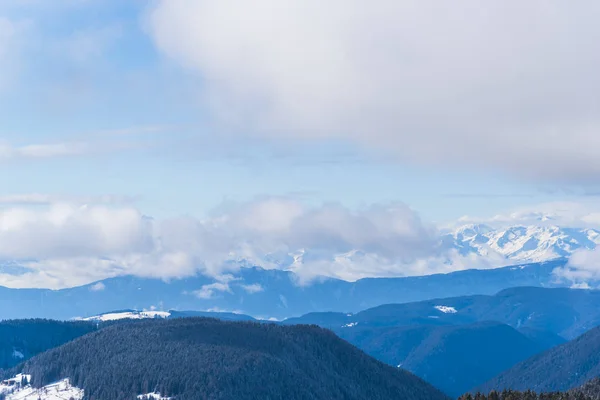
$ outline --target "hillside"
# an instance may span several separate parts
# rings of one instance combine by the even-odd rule
[[[426,326],[370,328],[364,327],[337,329],[336,333],[372,356],[391,365],[400,366],[414,373],[449,395],[455,397],[488,380],[508,368],[547,348],[545,343],[541,343],[527,337],[511,327],[503,324],[490,322],[456,326]]]
[[[484,392],[488,392],[493,389],[505,389],[525,390],[529,389],[541,392],[556,391],[565,391],[582,385],[591,380],[600,376],[600,326],[571,341],[534,356],[518,364],[497,376],[483,385],[479,389]]]
[[[590,400],[600,400],[600,378],[596,378],[587,382],[583,385],[577,388],[570,391],[572,394],[576,394],[581,393],[590,398]]]
[[[37,356],[6,374],[12,376],[20,372],[31,374],[33,385],[38,387],[67,378],[76,387],[83,389],[88,397],[99,400],[132,399],[141,394],[158,393],[165,397],[175,396],[177,400],[195,399],[366,399],[441,400],[446,398],[430,385],[408,372],[387,366],[366,355],[331,332],[314,326],[283,326],[245,322],[227,322],[203,318],[182,318],[169,320],[144,320],[125,322],[112,325]]]
[[[546,331],[570,340],[600,324],[600,291],[558,288],[553,289],[530,287],[518,287],[504,290],[492,296],[479,295],[444,298],[404,304],[388,304],[364,310],[355,314],[335,313],[311,313],[298,318],[287,319],[284,323],[312,323],[333,329],[347,325],[353,327],[413,326],[418,325],[449,325],[466,324],[484,321],[495,321],[503,323],[525,332],[532,330],[529,334],[539,335]],[[556,343],[551,334],[547,339],[551,343]]]
[[[96,330],[96,324],[81,322],[65,322],[46,320],[8,320],[0,322],[0,368],[10,368],[22,362],[22,361],[49,349],[59,346],[76,338]]]
[[[540,286],[549,287],[570,285],[570,282],[557,282],[554,269],[564,266],[566,261],[561,260],[487,270],[468,270],[451,273],[416,277],[382,278],[369,278],[351,282],[329,278],[317,279],[309,284],[302,284],[302,279],[291,271],[267,270],[257,267],[242,268],[231,273],[231,278],[226,285],[213,278],[201,276],[165,281],[161,279],[140,278],[131,276],[116,277],[80,287],[57,290],[33,289],[11,289],[0,287],[0,318],[23,318],[38,317],[59,319],[84,318],[97,315],[110,310],[135,309],[139,310],[157,308],[165,310],[194,310],[233,311],[259,318],[273,318],[282,319],[317,311],[356,312],[383,304],[413,302],[436,298],[483,294],[492,295],[503,289],[519,286]]]

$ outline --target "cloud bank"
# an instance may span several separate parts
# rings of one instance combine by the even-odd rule
[[[131,206],[93,204],[86,206],[63,204],[6,207],[0,211],[0,260],[21,260],[20,265],[26,268],[25,273],[13,275],[0,273],[0,283],[12,286],[41,286],[61,287],[85,283],[111,276],[128,274],[169,279],[183,277],[201,273],[213,276],[221,276],[230,269],[238,269],[240,260],[270,268],[291,268],[307,279],[321,274],[349,279],[390,274],[413,274],[432,268],[416,262],[437,255],[437,229],[421,220],[415,212],[403,204],[374,205],[354,212],[334,203],[311,207],[289,198],[263,198],[248,203],[225,206],[203,220],[191,217],[184,217],[156,220],[144,215]],[[208,287],[199,296],[208,296],[224,287]],[[250,293],[260,291],[261,287],[249,286],[244,289]]]
[[[380,150],[402,161],[460,167],[475,166],[531,178],[585,182],[598,180],[600,173],[600,127],[599,102],[600,78],[597,73],[600,55],[595,49],[600,36],[600,30],[595,17],[600,12],[600,3],[586,0],[571,5],[557,0],[522,2],[515,0],[488,2],[466,0],[445,4],[431,0],[381,1],[374,3],[357,0],[333,0],[326,3],[315,0],[259,1],[158,0],[148,12],[144,22],[158,49],[175,62],[198,74],[203,82],[197,91],[228,131],[284,140],[341,140]]]
[[[451,229],[461,225],[470,224],[485,224],[495,228],[503,228],[517,225],[556,226],[574,228],[587,228],[598,229],[600,226],[600,215],[596,201],[590,202],[553,202],[545,203],[530,207],[525,207],[513,210],[506,213],[501,213],[489,218],[483,217],[464,216],[455,221],[448,224],[444,227]]]
[[[353,211],[338,204],[309,205],[293,198],[283,197],[262,197],[246,203],[229,203],[223,205],[202,219],[189,216],[163,219],[154,219],[143,214],[130,204],[116,201],[109,196],[87,205],[72,203],[45,203],[49,198],[39,195],[20,206],[12,203],[0,209],[0,285],[15,287],[69,287],[115,276],[130,275],[166,279],[176,279],[200,274],[215,277],[215,283],[199,289],[195,295],[206,299],[227,292],[236,272],[241,266],[256,265],[269,269],[286,269],[297,273],[299,284],[307,284],[322,276],[351,280],[367,277],[410,276],[452,272],[457,270],[494,268],[515,263],[491,249],[485,257],[472,253],[464,255],[454,248],[441,246],[440,235],[445,231],[422,220],[417,213],[402,203],[376,204]],[[597,214],[582,206],[564,202],[562,208],[555,204],[555,218],[547,220],[551,205],[540,206],[538,214],[524,211],[514,213],[505,218],[495,217],[500,225],[528,225],[559,224],[562,228],[586,226],[580,224]],[[581,251],[574,254],[567,268],[555,271],[556,278],[582,285],[598,279],[598,252]],[[260,292],[263,288],[256,284],[242,287],[249,294]],[[6,200],[14,200],[21,196],[5,196]]]

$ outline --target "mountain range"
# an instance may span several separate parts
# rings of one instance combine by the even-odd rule
[[[511,225],[495,226],[481,223],[460,225],[450,228],[441,228],[436,252],[443,258],[448,254],[446,263],[450,264],[454,262],[452,254],[457,253],[462,256],[478,256],[489,262],[497,262],[502,259],[505,265],[520,263],[535,263],[570,256],[575,252],[581,250],[594,250],[600,243],[600,229],[564,227],[551,224],[551,218],[546,216],[533,225]],[[356,249],[332,254],[309,248],[301,248],[286,252],[266,254],[251,262],[243,258],[230,261],[246,265],[276,265],[278,269],[296,271],[302,270],[304,265],[317,261],[337,265],[359,265],[372,260],[378,260],[377,256],[362,249]]]
[[[513,262],[539,262],[562,257],[567,257],[579,250],[593,250],[600,242],[600,230],[585,228],[566,228],[553,225],[517,225],[501,228],[497,228],[484,224],[467,224],[446,232],[441,237],[442,249],[456,249],[462,255],[474,254],[485,257],[493,254],[497,254]]]
[[[417,277],[389,278],[367,278],[352,282],[329,278],[318,279],[308,284],[302,284],[297,275],[290,271],[266,270],[259,267],[244,268],[223,277],[216,278],[199,275],[194,277],[167,281],[159,279],[125,276],[113,278],[78,287],[59,290],[37,289],[12,289],[0,287],[0,319],[38,317],[60,319],[85,318],[113,310],[129,309],[162,311],[173,310],[223,311],[241,313],[264,319],[274,318],[279,320],[316,311],[336,311],[353,313],[382,304],[411,302],[435,298],[481,294],[494,294],[503,289],[519,286],[556,287],[570,286],[569,282],[560,281],[554,273],[554,269],[566,266],[567,259],[557,259],[552,261],[485,270],[471,270]]]
[[[435,299],[411,303],[382,305],[356,313],[310,313],[301,317],[284,320],[285,324],[314,324],[335,330],[348,329],[422,325],[435,326],[473,324],[477,322],[496,321],[531,334],[545,332],[560,336],[567,340],[572,339],[600,324],[600,291],[594,290],[557,288],[519,287],[502,290],[494,295],[477,295]]]
[[[506,289],[492,296],[480,295],[438,299],[412,303],[383,305],[355,313],[311,313],[298,318],[286,319],[283,324],[314,324],[331,329],[342,338],[357,346],[368,354],[388,364],[404,368],[433,384],[449,395],[455,397],[481,384],[521,361],[575,338],[600,324],[600,291],[579,289],[522,287]],[[516,387],[516,389],[527,389],[530,387]]]

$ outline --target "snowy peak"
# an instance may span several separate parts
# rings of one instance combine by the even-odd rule
[[[563,228],[556,226],[522,226],[518,225],[500,229],[494,229],[486,225],[475,225],[471,224],[460,227],[453,232],[442,236],[442,243],[444,248],[456,248],[462,255],[475,254],[485,256],[495,253],[511,260],[537,262],[559,257],[567,257],[577,250],[584,249],[594,249],[600,242],[600,231],[589,229]]]

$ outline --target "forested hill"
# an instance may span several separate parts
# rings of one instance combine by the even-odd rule
[[[184,318],[186,319],[132,321],[107,327],[37,356],[6,374],[31,373],[34,386],[40,386],[65,378],[70,378],[73,385],[84,389],[87,398],[98,400],[134,399],[137,395],[155,392],[180,400],[219,399],[362,399],[442,400],[447,398],[441,392],[408,372],[388,366],[370,357],[327,330],[314,326],[284,326],[246,322],[226,322],[204,318]]]
[[[38,319],[32,319],[28,320],[8,320],[0,322],[0,368],[10,368],[33,356],[49,349],[54,348],[81,336],[96,330],[96,324],[84,322],[66,322]]]
[[[477,389],[486,392],[493,390],[511,389],[516,390],[533,390],[541,392],[564,391],[580,386],[589,381],[600,376],[600,327],[597,327],[571,341],[534,356],[516,365],[492,379]]]

